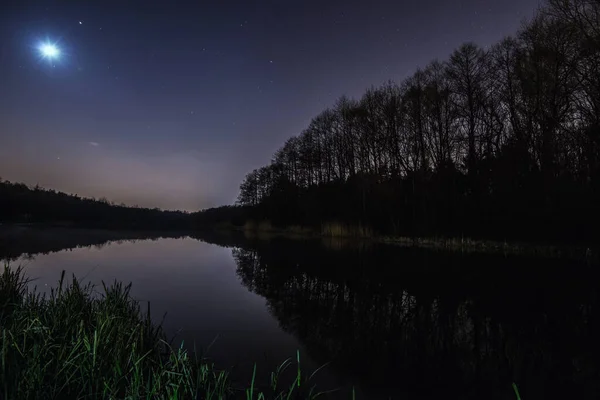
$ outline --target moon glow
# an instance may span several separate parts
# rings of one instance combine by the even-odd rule
[[[39,46],[39,48],[41,55],[45,58],[54,59],[59,57],[60,55],[60,50],[56,45],[49,43],[44,43]]]

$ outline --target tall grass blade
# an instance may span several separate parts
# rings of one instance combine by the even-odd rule
[[[521,400],[521,398],[517,385],[513,381],[512,386],[516,396],[517,400]]]

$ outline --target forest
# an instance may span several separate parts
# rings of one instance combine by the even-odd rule
[[[299,135],[289,138],[266,165],[250,172],[241,183],[237,209],[229,207],[220,209],[221,221],[229,219],[235,225],[265,221],[280,227],[296,225],[318,228],[331,223],[366,228],[375,233],[390,235],[468,236],[498,239],[573,240],[582,241],[598,238],[600,191],[600,24],[600,3],[596,0],[550,0],[515,35],[485,49],[473,43],[462,44],[447,60],[435,60],[399,83],[391,82],[368,89],[359,100],[342,96],[336,104],[317,115]],[[214,220],[220,210],[213,210],[211,217],[204,213],[198,215],[199,220]]]
[[[0,179],[0,223],[11,223],[53,225],[94,228],[125,229],[147,229],[166,230],[189,229],[191,225],[190,214],[179,211],[169,211],[113,204],[105,199],[99,199],[85,198],[52,190],[44,189],[38,186],[31,188],[22,183],[14,183]]]

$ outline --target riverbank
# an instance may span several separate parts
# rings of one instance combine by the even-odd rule
[[[572,244],[537,243],[513,241],[499,241],[461,237],[413,237],[382,235],[378,235],[367,227],[336,224],[323,224],[320,229],[298,226],[282,227],[276,227],[267,222],[248,222],[243,227],[238,227],[228,224],[222,224],[215,227],[218,232],[241,232],[248,238],[266,240],[277,237],[282,237],[290,239],[318,239],[370,243],[383,243],[400,246],[426,248],[450,251],[488,253],[521,256],[548,257],[563,257],[596,263],[600,262],[600,254],[598,247],[585,244],[576,245]]]
[[[0,388],[1,398],[38,399],[71,398],[102,399],[174,399],[287,398],[288,393],[294,394],[293,398],[311,399],[319,395],[307,376],[301,371],[299,356],[283,362],[267,382],[256,382],[255,371],[248,371],[247,381],[240,383],[230,381],[228,371],[217,370],[209,360],[182,347],[172,349],[161,326],[153,323],[150,317],[150,307],[144,312],[140,304],[130,296],[130,286],[118,282],[98,288],[80,283],[76,278],[66,279],[64,272],[56,288],[52,289],[49,296],[44,297],[29,289],[29,281],[21,268],[12,268],[6,265],[0,275],[0,335],[1,339]],[[292,378],[289,385],[281,387],[281,377],[285,370]]]
[[[23,255],[38,253],[48,253],[88,246],[101,246],[113,241],[152,240],[167,237],[187,237],[190,232],[174,231],[148,231],[93,229],[88,229],[72,227],[63,227],[35,224],[28,225],[18,224],[5,224],[0,226],[0,259],[14,260]]]

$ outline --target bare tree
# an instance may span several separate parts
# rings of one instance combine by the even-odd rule
[[[483,85],[486,74],[486,53],[472,42],[463,45],[451,55],[447,69],[449,84],[456,110],[459,133],[466,143],[466,168],[470,176],[476,175],[477,163],[480,154],[477,149],[483,133],[482,119],[483,110],[482,106],[485,102],[485,91]]]

